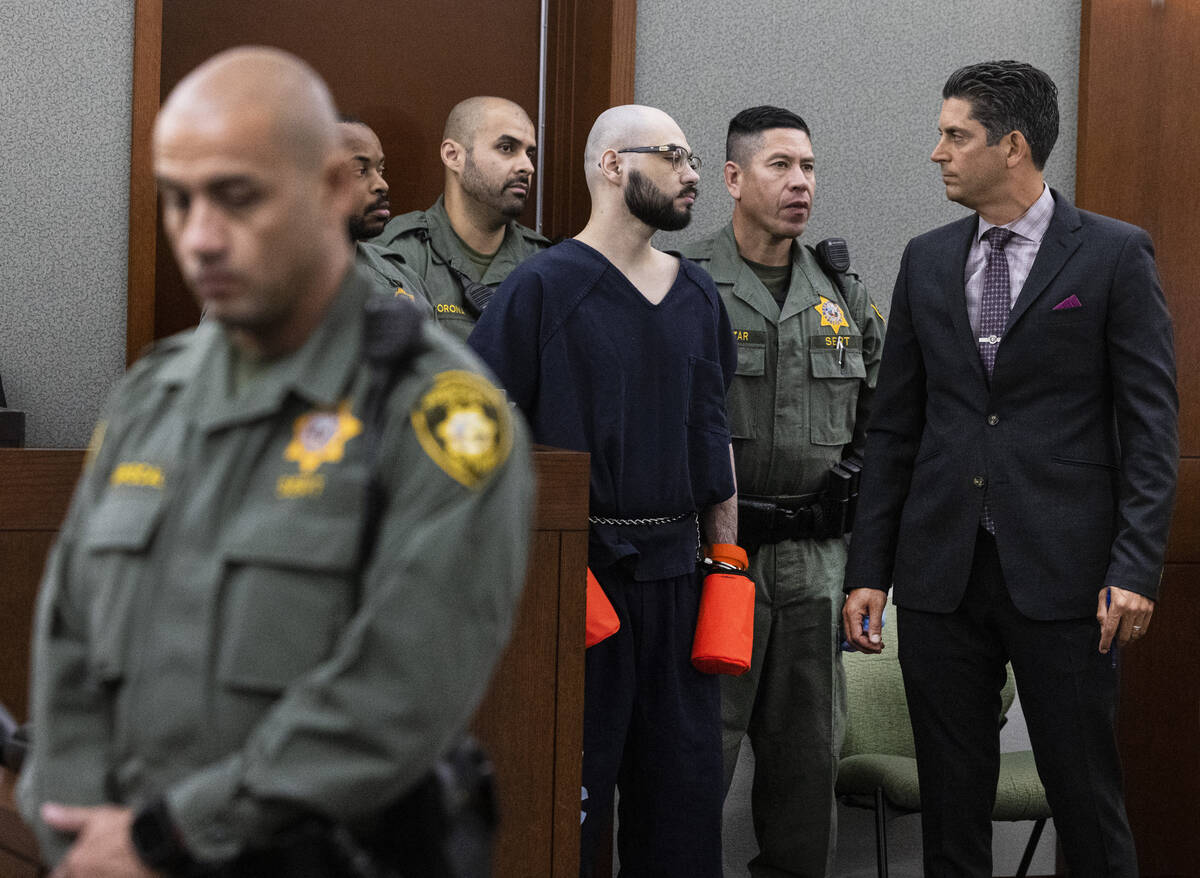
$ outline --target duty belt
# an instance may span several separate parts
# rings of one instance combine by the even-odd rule
[[[852,456],[834,464],[827,475],[827,487],[823,491],[801,495],[767,497],[738,494],[738,543],[749,553],[764,545],[774,544],[787,540],[839,538],[852,530],[861,471],[861,459]]]

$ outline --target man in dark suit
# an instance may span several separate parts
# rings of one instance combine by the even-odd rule
[[[1058,132],[1057,90],[1048,76],[1027,64],[996,62],[963,67],[947,80],[933,161],[940,165],[948,197],[976,213],[911,240],[905,252],[895,287],[846,582],[845,627],[859,650],[880,652],[879,622],[887,588],[894,584],[900,635],[900,657],[915,737],[922,801],[926,876],[991,876],[991,812],[998,771],[1000,690],[1011,660],[1039,769],[1072,875],[1136,876],[1136,854],[1125,814],[1113,727],[1117,677],[1116,649],[1146,634],[1157,597],[1178,465],[1177,408],[1172,332],[1148,234],[1136,227],[1077,209],[1043,182],[1042,170]]]

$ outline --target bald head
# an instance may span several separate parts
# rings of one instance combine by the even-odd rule
[[[459,102],[451,111],[447,118],[443,134],[443,140],[450,139],[471,148],[478,132],[491,115],[499,114],[508,116],[522,122],[526,127],[533,128],[532,123],[523,108],[511,101],[503,98],[488,96],[475,96]]]
[[[275,49],[241,48],[221,53],[192,72],[171,92],[155,123],[153,153],[164,227],[185,278],[210,317],[232,332],[236,343],[261,355],[271,356],[296,349],[316,326],[347,272],[353,254],[347,229],[353,197],[332,102],[322,80],[301,60]]]
[[[667,143],[687,144],[683,134],[675,121],[666,113],[656,108],[642,105],[623,105],[606,110],[598,117],[591,130],[585,148],[585,171],[589,188],[595,187],[604,177],[600,166],[601,158],[606,150],[629,147],[659,145]]]
[[[161,110],[155,124],[155,144],[159,144],[172,131],[183,124],[198,133],[209,132],[217,136],[229,126],[259,125],[283,157],[302,167],[318,168],[338,146],[337,114],[326,86],[317,74],[301,60],[280,50],[263,47],[242,47],[223,52],[196,68],[173,89]]]

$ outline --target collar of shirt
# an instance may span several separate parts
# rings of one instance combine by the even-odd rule
[[[1020,217],[999,227],[1009,229],[1017,237],[1039,246],[1053,217],[1054,205],[1053,197],[1047,184],[1043,182],[1043,189],[1039,197]],[[974,246],[979,246],[984,233],[995,226],[985,220],[980,215],[973,243]],[[1014,238],[1008,246],[1015,242]]]
[[[1000,227],[1011,230],[1014,234],[1003,250],[1009,268],[1010,284],[1010,304],[1015,302],[1029,274],[1054,213],[1054,198],[1045,182],[1041,195],[1019,218]],[[990,247],[982,239],[982,235],[994,226],[979,216],[978,225],[967,258],[964,273],[967,310],[973,331],[978,332],[983,286],[983,275]]]

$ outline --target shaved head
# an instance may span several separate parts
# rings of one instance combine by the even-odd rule
[[[686,141],[677,123],[666,113],[656,108],[642,105],[623,105],[608,109],[598,117],[589,134],[585,148],[585,171],[590,188],[602,179],[602,172],[599,166],[601,157],[606,150],[637,146],[659,145],[672,142],[684,145]]]
[[[533,128],[532,123],[524,109],[517,104],[504,98],[487,96],[475,96],[464,100],[455,105],[447,118],[443,134],[443,140],[454,140],[470,148],[479,130],[490,114],[496,111],[519,117],[528,127]]]
[[[185,77],[166,100],[154,127],[153,152],[164,226],[183,275],[208,315],[232,332],[236,343],[263,356],[271,356],[297,348],[314,328],[339,287],[353,257],[347,227],[354,200],[333,104],[326,86],[310,67],[295,57],[275,49],[248,47],[222,52]]]
[[[283,157],[302,167],[319,168],[338,144],[337,115],[327,88],[318,75],[300,59],[279,50],[265,47],[242,47],[223,52],[196,68],[172,90],[155,123],[155,143],[160,142],[170,129],[182,124],[216,133],[231,122],[241,124],[256,116]]]

